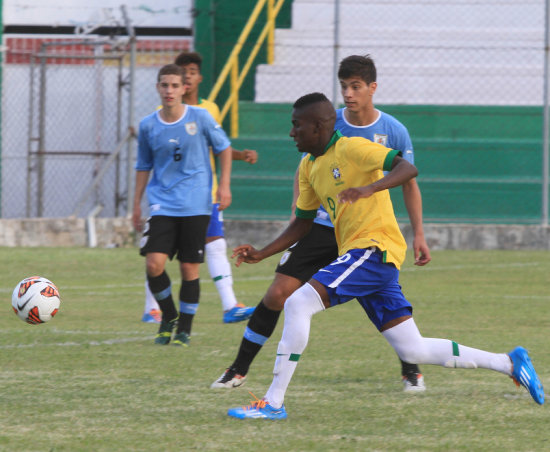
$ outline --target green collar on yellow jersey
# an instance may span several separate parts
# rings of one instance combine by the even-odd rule
[[[329,142],[325,148],[322,155],[332,146],[341,138],[343,137],[343,134],[338,130],[336,130],[333,134]],[[310,155],[310,160],[314,161],[316,157],[312,155]]]

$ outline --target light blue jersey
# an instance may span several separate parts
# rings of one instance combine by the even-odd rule
[[[345,119],[344,114],[345,108],[336,110],[336,117],[335,130],[339,130],[344,136],[351,137],[362,137],[383,145],[389,148],[400,150],[404,159],[414,165],[414,152],[411,140],[407,130],[405,126],[392,116],[383,112],[378,110],[379,116],[375,122],[365,126],[355,126],[351,124]],[[322,206],[317,210],[317,216],[314,222],[323,225],[333,227],[328,214]]]
[[[206,110],[202,108],[186,105],[184,113],[180,119],[172,124],[164,122],[157,111],[146,117],[140,123],[138,141],[137,171],[154,171],[147,186],[147,192],[151,215],[180,216],[210,215],[212,210],[212,172],[209,154],[209,145],[216,155],[231,145],[230,141],[223,130]]]

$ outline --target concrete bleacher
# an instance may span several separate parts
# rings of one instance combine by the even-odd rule
[[[371,54],[377,63],[379,87],[376,101],[381,104],[541,105],[542,100],[543,51],[544,43],[544,1],[519,2],[444,0],[427,0],[419,3],[405,0],[374,1],[340,0],[339,16],[340,20],[337,61],[350,54]],[[274,65],[258,65],[255,77],[255,102],[291,102],[307,92],[320,91],[332,99],[335,83],[334,0],[294,0],[292,7],[292,28],[276,30]]]
[[[426,222],[536,224],[541,220],[542,178],[542,115],[544,48],[544,2],[540,0],[517,2],[494,0],[424,0],[420,2],[405,0],[340,0],[340,20],[339,47],[336,62],[350,54],[372,54],[378,69],[378,87],[374,101],[380,109],[397,117],[409,130],[414,146]],[[240,102],[240,138],[233,141],[237,148],[255,148],[261,157],[256,167],[235,163],[233,189],[235,202],[227,213],[228,218],[288,219],[292,190],[292,179],[300,156],[289,136],[291,105],[299,97],[309,92],[320,91],[340,102],[334,63],[334,0],[293,0],[291,29],[276,29],[274,64],[257,66],[255,77],[255,102]],[[392,198],[398,218],[407,223],[407,212],[399,189],[393,189]]]
[[[381,109],[399,118],[409,130],[415,150],[415,162],[419,170],[418,181],[422,191],[425,222],[492,223],[537,224],[541,216],[542,179],[542,109],[537,107],[420,106],[379,105]],[[259,153],[259,161],[255,166],[237,162],[233,166],[232,186],[234,201],[225,217],[232,219],[285,219],[289,217],[292,197],[292,181],[300,156],[293,142],[289,137],[291,104],[264,104],[240,102],[242,136],[233,140],[234,147],[256,149]],[[394,189],[391,194],[399,221],[407,222],[407,212],[399,189]]]

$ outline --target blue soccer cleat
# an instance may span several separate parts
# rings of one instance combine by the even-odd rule
[[[147,323],[153,323],[160,324],[161,322],[161,312],[162,311],[153,309],[154,310],[152,310],[148,312],[144,312],[143,316],[141,320],[142,322]]]
[[[242,304],[237,304],[236,306],[228,311],[224,312],[223,317],[223,323],[234,323],[242,321],[249,319],[252,315],[256,307],[247,307]]]
[[[255,399],[250,405],[242,407],[232,408],[228,410],[227,415],[240,419],[265,419],[278,420],[287,418],[287,414],[284,405],[279,408],[275,408],[268,404],[267,401],[258,399],[251,393]]]
[[[540,404],[544,404],[545,398],[544,390],[541,382],[538,377],[529,357],[526,349],[522,347],[517,347],[508,354],[513,364],[512,377],[517,386],[521,385],[527,388],[536,403]]]

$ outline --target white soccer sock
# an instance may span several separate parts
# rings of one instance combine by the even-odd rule
[[[223,237],[205,245],[208,268],[211,276],[215,284],[221,299],[222,307],[223,311],[228,311],[237,305],[237,300],[233,291],[233,284],[231,267],[227,257],[227,245]]]
[[[381,333],[395,350],[401,359],[406,362],[418,364],[432,364],[452,368],[483,368],[497,371],[511,376],[512,365],[508,354],[498,354],[464,346],[446,339],[428,338],[422,337],[413,319],[412,318]]]
[[[152,310],[160,310],[159,306],[151,291],[149,287],[148,281],[146,279],[145,284],[145,302],[144,313],[148,313]]]
[[[284,308],[285,314],[284,327],[281,340],[278,346],[277,355],[274,368],[274,377],[271,385],[264,397],[272,407],[279,408],[283,405],[285,392],[296,368],[297,363],[307,344],[309,335],[311,320],[313,315],[325,309],[320,297],[316,290],[307,283],[297,290],[286,300]]]

